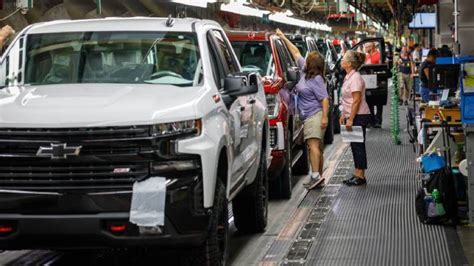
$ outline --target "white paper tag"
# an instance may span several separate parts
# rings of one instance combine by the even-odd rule
[[[361,75],[365,83],[366,90],[367,89],[376,89],[377,87],[377,75],[375,74],[371,74],[369,75]]]
[[[135,182],[133,186],[133,190],[130,214],[130,222],[139,226],[148,226],[146,227],[160,226],[164,225],[164,215],[166,196],[166,179],[162,177],[152,177],[140,182]]]
[[[346,126],[341,126],[341,136],[344,143],[348,143],[353,142],[360,143],[364,142],[364,138],[363,131],[361,126],[354,126],[352,127],[352,131],[347,131]]]

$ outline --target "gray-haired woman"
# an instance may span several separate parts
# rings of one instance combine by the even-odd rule
[[[361,126],[364,134],[364,142],[360,143],[351,142],[351,146],[355,167],[355,171],[350,179],[344,180],[344,184],[351,186],[352,185],[361,185],[366,184],[365,170],[367,169],[367,158],[365,144],[365,139],[366,127],[370,120],[370,110],[365,98],[365,83],[358,70],[365,61],[365,54],[354,51],[347,51],[344,56],[341,62],[341,66],[345,71],[347,73],[342,86],[342,102],[343,112],[339,123],[346,126],[347,131],[352,131],[352,126]]]

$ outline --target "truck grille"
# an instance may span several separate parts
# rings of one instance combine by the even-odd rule
[[[83,128],[49,129],[0,129],[0,187],[43,187],[47,188],[66,187],[131,185],[135,181],[145,178],[150,175],[150,163],[170,159],[174,156],[174,147],[173,143],[179,136],[153,137],[149,126],[133,126],[129,127]],[[37,156],[40,148],[51,148],[53,144],[68,147],[80,147],[79,156],[73,153],[63,157]]]
[[[148,163],[118,164],[100,163],[90,164],[80,163],[76,164],[64,163],[28,163],[2,163],[0,166],[0,186],[42,187],[43,186],[85,186],[94,185],[98,186],[103,185],[123,185],[131,183],[147,176],[149,172],[149,167]]]
[[[84,140],[105,139],[125,139],[145,137],[150,137],[150,126],[132,126],[130,127],[111,127],[89,128],[58,128],[22,129],[0,128],[0,139],[19,140],[31,140],[29,141],[38,140],[51,140],[66,139],[70,141],[79,140],[84,141]]]
[[[81,156],[89,156],[130,155],[141,153],[152,152],[153,148],[149,145],[141,145],[138,143],[117,143],[105,145],[101,144],[96,145],[92,144],[87,145],[87,144],[80,142],[66,142],[69,144],[77,144],[75,145],[83,144],[80,152]],[[23,157],[23,158],[36,157],[36,155],[40,146],[49,146],[51,142],[34,142],[17,144],[7,143],[0,143],[0,157],[14,157],[18,158]]]

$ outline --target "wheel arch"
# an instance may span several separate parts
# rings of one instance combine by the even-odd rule
[[[207,184],[208,189],[205,196],[204,205],[206,207],[210,207],[214,206],[214,199],[216,188],[217,180],[220,180],[224,186],[226,191],[226,198],[229,199],[230,188],[232,157],[233,159],[232,151],[232,147],[230,147],[226,144],[224,139],[222,139],[218,149],[218,152],[216,157],[214,173],[215,178],[209,179],[208,177],[207,182],[212,182],[209,184]]]

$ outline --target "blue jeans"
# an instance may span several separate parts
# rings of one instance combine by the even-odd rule
[[[420,87],[420,93],[422,100],[422,102],[427,103],[429,102],[430,98],[430,90],[428,88],[421,86]]]

